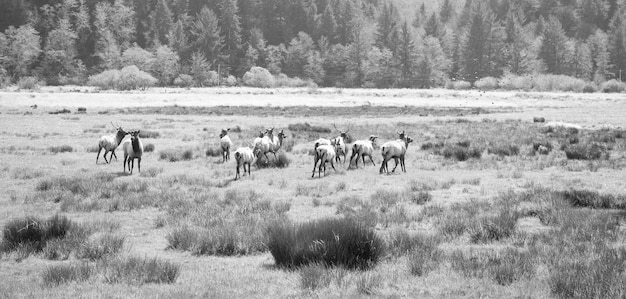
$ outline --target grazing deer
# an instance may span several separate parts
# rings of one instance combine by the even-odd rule
[[[226,129],[222,129],[220,135],[219,134],[220,140],[220,145],[222,150],[223,162],[229,161],[230,157],[230,149],[233,145],[233,144],[229,136],[227,135],[230,130],[230,128]]]

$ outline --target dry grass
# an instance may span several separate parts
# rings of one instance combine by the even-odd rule
[[[624,233],[620,216],[625,205],[622,183],[626,166],[626,141],[621,130],[606,128],[601,130],[548,128],[532,123],[532,116],[586,122],[591,121],[568,106],[583,96],[539,94],[511,93],[511,97],[540,99],[541,114],[534,108],[528,113],[523,102],[515,112],[507,108],[497,111],[463,109],[367,106],[361,107],[222,107],[218,108],[170,107],[99,111],[88,106],[88,113],[77,120],[48,114],[25,116],[17,109],[2,108],[1,134],[12,141],[1,148],[0,165],[4,197],[0,197],[0,224],[3,229],[25,214],[44,222],[63,210],[76,226],[61,236],[62,220],[51,238],[10,245],[1,243],[0,298],[30,297],[57,298],[69,293],[82,297],[118,296],[123,297],[398,297],[448,297],[460,294],[470,297],[623,297]],[[267,230],[274,223],[291,223],[295,227],[329,218],[351,220],[380,237],[385,250],[366,272],[312,262],[293,271],[278,269],[270,251]],[[402,128],[417,140],[407,149],[407,172],[380,177],[371,165],[346,172],[347,165],[339,164],[337,173],[311,181],[312,157],[307,154],[316,138],[334,136],[326,130],[333,121],[359,140],[375,133],[381,142],[395,139]],[[287,128],[289,139],[284,154],[289,166],[254,169],[250,179],[234,182],[234,161],[222,163],[214,133],[222,127],[232,126],[235,121],[242,131],[232,136],[235,146],[247,146],[259,124]],[[120,161],[95,165],[91,148],[111,118],[128,128],[148,128],[157,152],[144,152],[141,175],[123,174]],[[322,229],[325,238],[313,238],[303,248],[322,255],[335,239],[344,239],[335,225]],[[602,151],[600,159],[569,160],[567,152],[580,146],[582,156],[593,157],[594,146]],[[588,107],[614,121],[621,119],[610,115],[620,101],[616,99],[609,110],[599,102]],[[414,101],[442,99],[437,90],[418,93]],[[71,144],[72,150],[52,155],[50,145]],[[30,128],[17,130],[10,124],[29,116]],[[445,96],[465,102],[468,91],[455,91]],[[382,93],[364,91],[367,98],[386,98]],[[476,103],[496,97],[488,92],[477,98]],[[378,166],[381,158],[378,147],[373,158]],[[41,280],[44,287],[23,282]],[[344,122],[348,115],[362,115]],[[268,90],[249,91],[268,95]],[[413,98],[417,91],[404,91]],[[404,93],[393,98],[404,101]]]

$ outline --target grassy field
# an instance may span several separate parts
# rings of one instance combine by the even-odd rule
[[[232,89],[225,92],[158,92],[158,100],[150,100],[150,93],[99,94],[83,93],[0,93],[0,225],[3,237],[0,247],[0,298],[41,297],[49,298],[210,297],[450,297],[613,298],[626,296],[626,259],[624,221],[626,202],[626,131],[622,131],[626,100],[619,96],[525,93],[445,93],[437,91],[378,91],[365,94],[318,91],[257,91],[269,105],[245,105],[256,92]],[[352,139],[365,139],[372,134],[379,136],[378,145],[397,138],[396,131],[405,130],[415,141],[407,148],[406,171],[380,176],[380,148],[375,148],[374,165],[351,167],[342,163],[322,177],[311,178],[313,140],[338,135],[332,124],[348,132]],[[303,263],[276,262],[277,241],[302,238],[297,231],[310,236],[333,230],[335,241],[345,241],[340,235],[377,240],[376,257],[357,266],[336,266],[334,261]],[[279,156],[284,167],[252,167],[252,174],[235,182],[235,160],[223,163],[218,149],[220,129],[229,127],[235,147],[248,146],[259,131],[272,126],[288,134]],[[95,163],[99,136],[114,133],[111,121],[127,129],[140,129],[145,149],[140,172],[126,173],[122,169],[123,150],[117,148],[118,161]],[[321,248],[345,258],[340,248],[332,248],[333,236],[301,250],[315,256]],[[581,130],[547,126],[532,121],[534,116],[583,125]],[[185,106],[208,94],[216,96],[209,104]],[[10,243],[13,237],[19,240],[38,237],[37,242]],[[99,101],[102,94],[112,98],[111,103]],[[360,96],[371,102],[367,106],[356,100]],[[481,97],[464,106],[462,100]],[[289,99],[310,105],[287,104]],[[86,112],[77,113],[77,107],[87,107]],[[309,100],[322,98],[320,106]],[[405,106],[410,97],[417,104]],[[54,113],[67,108],[70,113]]]

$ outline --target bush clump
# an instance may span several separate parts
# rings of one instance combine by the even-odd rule
[[[305,123],[301,123],[291,124],[288,125],[288,129],[291,131],[305,131],[309,132],[326,133],[331,133],[331,129],[329,128],[324,127],[320,126],[313,126],[306,122]]]
[[[123,68],[122,70],[108,70],[96,75],[90,76],[87,85],[94,86],[104,89],[130,90],[143,89],[153,86],[159,81],[148,73],[139,70],[136,66],[132,65]]]
[[[141,138],[158,138],[160,137],[160,133],[156,131],[145,130],[141,130],[138,136]]]
[[[330,266],[341,266],[351,269],[367,269],[375,265],[384,254],[384,243],[376,234],[374,230],[350,219],[342,218],[340,219],[324,219],[301,224],[296,224],[289,222],[276,222],[269,226],[268,230],[269,240],[267,245],[277,265],[288,268],[304,266],[313,263],[318,263]]]
[[[498,88],[498,81],[496,78],[492,77],[484,77],[474,82],[474,86],[479,89],[482,90],[493,90]]]
[[[185,88],[193,86],[194,82],[193,77],[189,75],[185,74],[180,74],[174,81],[174,85],[178,86],[179,87],[183,87]]]
[[[190,149],[187,149],[183,150],[164,150],[159,153],[159,159],[161,160],[165,160],[170,162],[174,162],[191,160],[194,158],[193,151]]]
[[[63,283],[67,283],[76,281],[79,282],[88,280],[95,272],[96,269],[87,262],[80,262],[82,263],[71,264],[67,265],[67,264],[54,265],[47,267],[42,276],[44,284],[47,286],[55,286],[59,285]]]
[[[108,283],[125,283],[137,285],[148,283],[174,283],[180,273],[180,265],[168,261],[164,261],[154,258],[126,257],[128,258],[115,258],[102,260],[100,267],[104,268],[104,280]]]
[[[559,195],[567,202],[576,207],[587,207],[597,209],[626,209],[626,196],[616,196],[609,194],[600,194],[599,192],[590,190],[584,190],[573,189],[569,190],[555,192]]]
[[[40,82],[38,78],[30,76],[24,76],[26,77],[22,77],[18,80],[17,84],[20,90],[38,90],[40,86]]]
[[[477,148],[473,147],[465,147],[457,145],[447,146],[443,149],[442,154],[444,157],[449,159],[452,158],[456,159],[458,161],[465,161],[471,158],[480,159],[483,153]]]
[[[275,80],[271,73],[267,69],[260,67],[252,67],[249,71],[244,74],[243,78],[243,84],[246,86],[265,88],[273,87],[275,84]]]
[[[64,238],[74,225],[69,219],[64,216],[55,215],[45,221],[36,217],[28,216],[27,217],[10,221],[4,226],[3,233],[2,246],[0,246],[4,251],[12,251],[21,246],[27,247],[36,252],[40,251],[46,246],[46,242],[53,239],[59,239]]]
[[[592,143],[590,144],[584,144],[570,145],[565,147],[564,150],[566,154],[567,159],[574,160],[598,160],[603,158],[603,157],[608,159],[609,154],[606,147],[597,143]]]
[[[488,153],[497,155],[501,157],[506,156],[514,156],[519,154],[519,147],[516,145],[510,144],[506,144],[508,145],[499,145],[492,147],[488,148]]]
[[[288,167],[291,161],[284,152],[280,151],[274,159],[274,154],[268,153],[267,157],[269,157],[269,159],[265,159],[263,155],[260,156],[256,161],[256,166],[259,168],[284,168]]]
[[[605,93],[620,93],[625,91],[626,89],[626,83],[620,81],[615,79],[614,79],[607,81],[600,84],[600,90]]]
[[[64,145],[60,146],[53,146],[49,147],[49,151],[52,153],[56,154],[58,153],[73,152],[73,148],[69,145]]]

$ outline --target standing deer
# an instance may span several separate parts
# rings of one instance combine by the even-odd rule
[[[371,135],[368,140],[358,140],[354,142],[352,149],[352,155],[350,159],[350,165],[356,155],[355,167],[358,168],[358,163],[360,156],[362,159],[364,167],[365,165],[365,156],[368,156],[373,165],[376,163],[373,160],[373,148],[375,141],[378,137],[374,135]]]
[[[222,129],[220,135],[219,134],[220,140],[220,145],[222,150],[223,162],[229,161],[230,157],[230,149],[233,145],[233,144],[229,136],[227,135],[230,130],[230,128],[226,129]]]
[[[124,173],[126,170],[126,165],[131,175],[134,168],[134,160],[137,159],[138,165],[138,170],[140,173],[140,168],[141,160],[143,152],[143,146],[139,136],[140,131],[139,130],[133,131],[129,133],[131,135],[131,139],[127,140],[123,143],[124,157]]]
[[[101,137],[99,141],[99,149],[97,154],[96,163],[97,165],[100,153],[104,149],[105,151],[103,156],[107,165],[112,159],[114,155],[116,159],[116,162],[118,158],[115,153],[115,150],[120,144],[124,138],[128,133],[122,127],[114,125],[111,121],[111,123],[116,130],[116,135],[106,135]],[[107,160],[106,156],[108,152],[112,152],[108,161]]]
[[[321,177],[322,166],[324,169],[324,175],[326,172],[326,163],[329,161],[334,171],[336,171],[334,166],[334,162],[336,155],[334,146],[329,145],[321,145],[316,148],[315,162],[314,165],[317,164],[318,160],[320,161],[318,172],[318,177]],[[313,170],[312,177],[314,177],[315,171],[315,167]]]
[[[389,174],[387,163],[390,159],[394,158],[395,165],[392,171],[393,173],[398,165],[398,160],[400,160],[401,170],[406,173],[405,162],[405,155],[409,144],[413,141],[411,137],[405,136],[404,131],[399,135],[405,138],[384,143],[381,148],[381,152],[383,157],[383,161],[379,172],[382,173],[385,171]]]
[[[348,146],[346,143],[347,138],[349,130],[345,131],[345,132],[340,130],[333,124],[334,128],[338,131],[339,131],[340,135],[336,137],[331,140],[331,145],[335,146],[336,156],[336,161],[341,162],[341,160],[340,156],[343,155],[344,159],[344,163],[345,163],[348,150]]]

